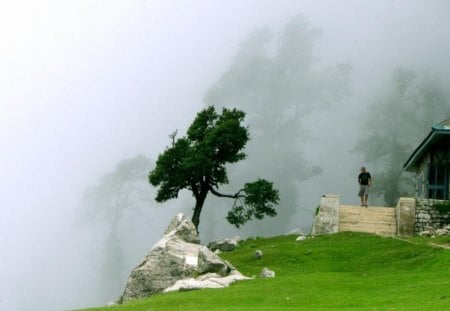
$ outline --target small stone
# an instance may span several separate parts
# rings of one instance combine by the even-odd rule
[[[275,272],[265,267],[264,267],[261,272],[260,275],[261,278],[271,278],[275,277]]]
[[[444,236],[448,234],[448,230],[444,228],[445,229],[437,229],[435,232],[436,235],[439,236]]]
[[[421,232],[418,234],[421,236],[433,236],[433,232],[428,230],[425,230]]]
[[[255,253],[255,258],[258,259],[262,258],[263,254],[264,253],[260,250],[256,250]]]

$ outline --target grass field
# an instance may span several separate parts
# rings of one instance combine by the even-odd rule
[[[118,306],[90,309],[89,310],[139,311],[148,310],[386,310],[450,310],[450,250],[431,246],[427,244],[430,239],[416,238],[407,241],[367,234],[346,232],[332,235],[321,236],[297,242],[295,236],[249,239],[240,243],[240,247],[234,251],[220,254],[223,258],[230,261],[239,271],[248,276],[256,276],[254,280],[237,282],[224,289],[211,289],[155,295],[149,298]],[[262,279],[257,277],[264,266],[276,272],[276,277],[271,279]],[[265,255],[260,259],[254,259],[254,253],[258,248]],[[434,239],[434,243],[448,244],[449,238]]]

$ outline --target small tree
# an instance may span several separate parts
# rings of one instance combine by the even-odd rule
[[[219,186],[228,183],[226,163],[235,163],[246,158],[246,154],[242,151],[249,139],[248,129],[241,124],[245,116],[245,112],[235,109],[231,110],[223,108],[222,114],[216,113],[214,106],[210,106],[197,114],[196,118],[190,126],[185,137],[176,140],[176,131],[172,136],[172,146],[167,148],[158,158],[155,169],[150,172],[149,180],[152,185],[159,187],[156,197],[156,202],[163,202],[177,197],[180,190],[185,189],[191,191],[196,201],[192,221],[198,231],[200,216],[204,203],[209,192],[216,196],[234,199],[234,203],[227,217],[228,222],[238,227],[255,218],[261,219],[266,215],[273,217],[277,214],[274,207],[279,201],[278,190],[274,189],[272,183],[262,179],[243,185],[245,186],[234,194],[223,194],[218,191]]]

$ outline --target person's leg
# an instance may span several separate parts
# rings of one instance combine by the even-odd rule
[[[358,192],[361,202],[361,206],[364,206],[364,194],[363,187],[364,186],[360,185],[359,194]]]

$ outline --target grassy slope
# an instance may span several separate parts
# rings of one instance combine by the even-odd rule
[[[230,261],[245,275],[257,276],[264,266],[276,271],[276,277],[272,279],[256,279],[232,284],[229,288],[204,290],[156,295],[150,298],[115,307],[91,309],[90,310],[125,310],[129,311],[146,310],[334,310],[450,310],[450,250],[434,248],[421,244],[414,244],[403,241],[366,234],[352,233],[341,233],[333,235],[322,236],[295,243],[295,236],[284,236],[265,239],[254,239],[241,242],[239,249],[228,253],[222,253],[222,257]],[[256,249],[263,250],[263,259],[255,259],[253,255]]]

